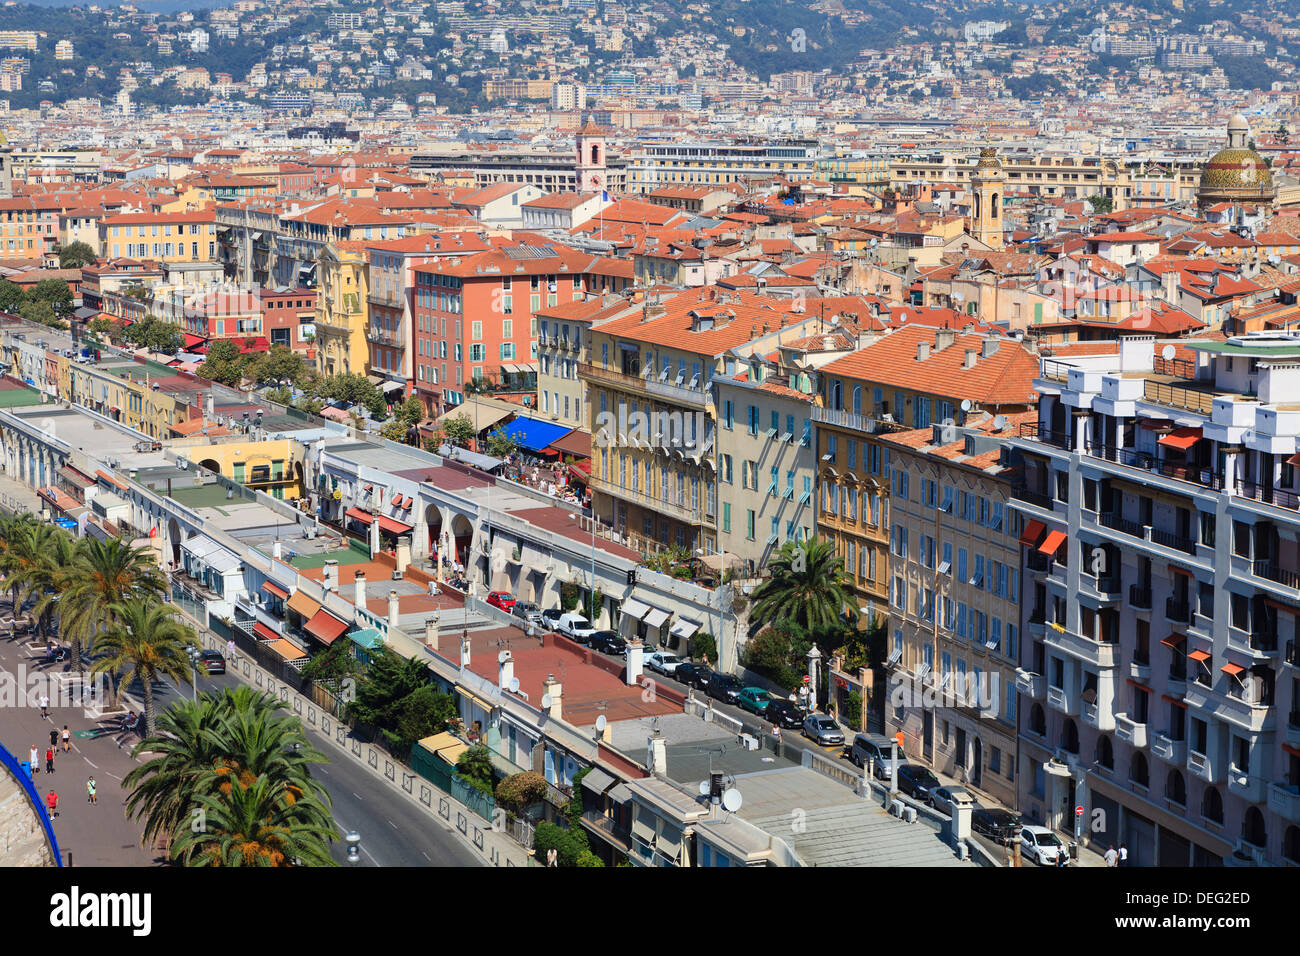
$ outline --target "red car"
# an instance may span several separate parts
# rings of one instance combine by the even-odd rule
[[[489,593],[487,599],[487,603],[508,612],[512,610],[517,600],[507,592],[494,591]]]

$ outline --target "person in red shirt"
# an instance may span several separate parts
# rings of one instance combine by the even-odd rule
[[[57,816],[58,794],[52,790],[47,794],[47,805],[49,810],[49,814],[52,818]]]
[[[46,769],[47,773],[54,773],[54,750],[52,746],[46,749]]]

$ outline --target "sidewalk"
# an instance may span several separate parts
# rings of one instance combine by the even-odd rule
[[[0,471],[0,510],[11,513],[31,512],[38,515],[42,506],[42,501],[36,492],[23,483],[16,480],[3,471]]]

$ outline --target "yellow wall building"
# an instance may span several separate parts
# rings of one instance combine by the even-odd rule
[[[315,322],[317,369],[324,374],[364,374],[369,359],[366,332],[368,324],[368,260],[363,242],[336,242],[328,244],[322,249],[318,261],[318,291]]]

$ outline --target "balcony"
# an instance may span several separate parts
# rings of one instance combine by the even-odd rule
[[[635,394],[649,394],[668,401],[703,409],[712,406],[712,393],[706,380],[702,387],[692,388],[677,384],[675,378],[662,381],[654,374],[645,377],[599,366],[585,362],[577,362],[578,375],[597,383],[608,385]]]
[[[1244,772],[1235,766],[1230,764],[1227,773],[1227,788],[1229,792],[1238,796],[1253,804],[1265,803],[1266,795],[1265,781],[1259,776]]]
[[[1141,539],[1146,539],[1146,527],[1140,523],[1125,519],[1121,515],[1109,512],[1100,512],[1098,516],[1098,523],[1107,528]]]
[[[1149,661],[1139,661],[1135,659],[1129,661],[1129,675],[1132,679],[1144,682],[1150,680],[1151,670]]]
[[[1238,496],[1292,510],[1300,509],[1300,496],[1294,490],[1264,485],[1249,481],[1238,480],[1235,484],[1235,492]]]
[[[1286,643],[1284,661],[1288,666],[1300,668],[1300,648],[1295,640],[1291,640]]]
[[[626,852],[632,848],[630,833],[619,825],[610,817],[595,809],[583,810],[581,817],[582,824],[601,836],[612,845]]]
[[[1019,437],[1028,439],[1051,445],[1064,450],[1070,450],[1073,448],[1070,434],[1065,431],[1056,431],[1042,427],[1040,423],[1032,422],[1019,425]]]
[[[1157,732],[1151,736],[1150,750],[1153,755],[1169,763],[1182,764],[1186,763],[1186,741],[1172,738],[1167,732]]]
[[[1175,461],[1164,460],[1150,453],[1138,451],[1132,448],[1122,448],[1091,441],[1086,447],[1087,455],[1160,476],[1216,490],[1225,490],[1227,483],[1224,475],[1212,469]]]
[[[1196,681],[1188,684],[1184,699],[1190,707],[1197,707],[1220,719],[1253,733],[1259,733],[1272,728],[1272,706],[1262,701],[1255,702],[1234,694],[1224,694]]]
[[[871,435],[887,432],[906,430],[907,426],[898,422],[892,422],[840,409],[829,409],[817,406],[812,406],[812,421]]]
[[[1300,572],[1282,568],[1267,560],[1257,560],[1252,563],[1252,571],[1255,576],[1280,584],[1292,589],[1300,589]]]
[[[1129,591],[1129,600],[1130,604],[1134,609],[1143,610],[1150,610],[1152,605],[1152,592],[1150,587],[1144,587],[1136,585],[1131,585]]]
[[[1050,686],[1047,689],[1047,701],[1049,706],[1069,716],[1078,716],[1078,696],[1069,692],[1065,688]]]
[[[366,335],[367,340],[381,345],[400,348],[405,346],[405,332],[403,328],[391,329],[371,326],[367,328]]]
[[[1209,418],[1213,418],[1213,392],[1184,386],[1162,383],[1149,379],[1144,382],[1144,397],[1147,401],[1173,408],[1195,412]]]
[[[1267,789],[1267,807],[1272,812],[1292,823],[1300,823],[1300,786],[1278,783],[1273,783]]]
[[[713,516],[705,514],[702,508],[692,508],[688,505],[679,503],[669,498],[648,495],[640,491],[621,486],[593,474],[588,481],[593,489],[623,500],[630,501],[669,517],[675,518],[689,524],[713,524]]]
[[[1147,724],[1137,722],[1124,714],[1115,714],[1115,732],[1117,737],[1131,746],[1137,748],[1146,748],[1148,744]]]
[[[1187,766],[1189,773],[1208,783],[1216,783],[1212,762],[1207,755],[1189,749],[1188,754]]]
[[[1191,607],[1189,601],[1173,598],[1167,598],[1165,608],[1165,616],[1170,622],[1186,625],[1191,624]]]
[[[1194,556],[1197,552],[1196,541],[1192,538],[1152,527],[1150,531],[1150,540],[1156,544]]]
[[[1017,668],[1015,686],[1019,693],[1032,699],[1039,700],[1044,696],[1046,682],[1043,675]]]
[[[1080,715],[1083,722],[1103,732],[1109,732],[1115,729],[1115,716],[1110,709],[1103,709],[1094,701],[1081,700],[1080,709]]]
[[[368,303],[399,309],[404,307],[404,294],[394,289],[371,289],[367,299]]]
[[[1044,637],[1045,643],[1049,646],[1086,662],[1099,669],[1107,669],[1116,667],[1117,645],[1112,642],[1101,642],[1064,630],[1058,630],[1056,626],[1050,626],[1045,629]]]
[[[1011,494],[1014,499],[1023,501],[1048,511],[1053,511],[1055,500],[1049,495],[1021,487],[1013,489]]]

